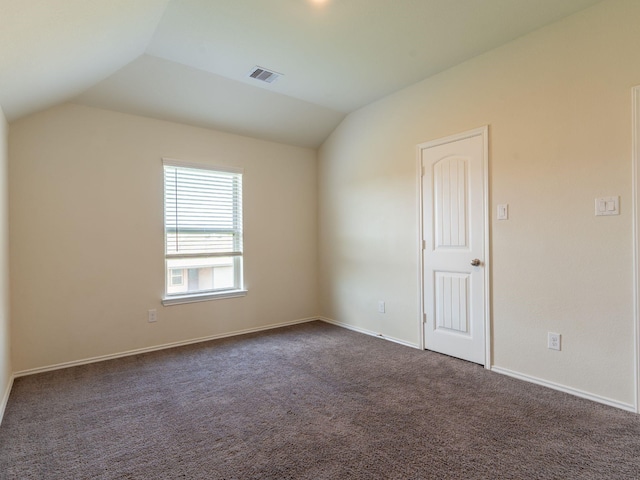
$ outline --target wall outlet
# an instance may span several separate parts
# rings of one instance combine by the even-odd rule
[[[385,313],[385,302],[383,301],[379,301],[378,304],[378,312],[381,313]]]
[[[155,309],[152,309],[148,310],[148,322],[151,323],[156,322],[157,320],[157,313]]]
[[[561,334],[556,333],[548,332],[548,348],[553,350],[557,350],[560,351],[561,349]]]

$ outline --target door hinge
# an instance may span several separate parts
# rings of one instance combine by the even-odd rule
[[[426,240],[422,240],[422,249],[425,250],[426,250]]]
[[[426,173],[426,168],[427,167],[423,166],[421,168],[421,176],[424,177]]]
[[[423,323],[427,324],[425,323],[427,323],[427,314],[425,313],[423,313]]]

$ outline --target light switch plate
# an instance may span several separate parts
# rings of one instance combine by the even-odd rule
[[[619,196],[613,196],[609,197],[602,197],[596,198],[595,203],[595,215],[600,216],[619,215]]]
[[[508,204],[501,204],[497,205],[497,219],[500,220],[508,220],[509,213],[508,212]]]

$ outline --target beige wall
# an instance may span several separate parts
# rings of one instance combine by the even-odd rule
[[[10,345],[9,290],[8,273],[9,275],[8,254],[7,187],[8,137],[8,126],[1,108],[0,109],[0,422],[2,418],[2,411],[7,398],[12,374],[12,368],[10,354]]]
[[[12,123],[10,130],[10,213],[13,369],[17,372],[71,361],[293,321],[317,315],[316,151],[176,124],[70,104],[66,104]],[[246,297],[164,307],[160,303],[164,288],[163,203],[163,181],[162,156],[193,162],[244,167],[245,284],[249,291]],[[147,309],[157,309],[158,323],[147,323]]]
[[[640,63],[638,59],[640,1],[608,1],[426,80],[351,114],[322,146],[319,156],[319,196],[320,302],[323,316],[417,345],[419,341],[418,239],[416,144],[489,124],[492,258],[493,365],[631,406],[634,400],[634,334],[632,270],[631,87],[640,83]],[[595,197],[621,195],[621,216],[594,217]],[[563,349],[559,353],[546,348],[548,331],[562,333]],[[511,218],[507,221],[495,221],[496,204],[509,203]],[[387,314],[377,314],[377,300],[387,301]]]

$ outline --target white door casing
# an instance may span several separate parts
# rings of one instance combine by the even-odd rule
[[[478,129],[418,145],[420,181],[421,308],[424,348],[453,356],[490,367],[489,291],[488,190],[488,127]]]
[[[632,87],[632,161],[633,179],[632,183],[633,207],[633,256],[634,312],[634,380],[635,384],[634,393],[634,409],[636,413],[640,413],[640,86]]]

